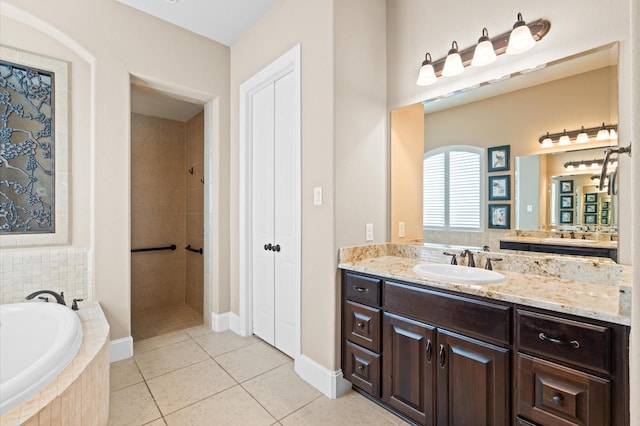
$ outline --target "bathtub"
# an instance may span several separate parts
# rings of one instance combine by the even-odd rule
[[[81,321],[77,314],[68,307],[54,303],[31,302],[27,303],[5,304],[0,306],[0,416],[16,407],[41,390],[56,378],[61,371],[71,362],[79,350],[83,337]]]

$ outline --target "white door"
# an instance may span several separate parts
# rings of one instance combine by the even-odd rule
[[[253,330],[256,335],[292,357],[296,356],[297,320],[298,316],[296,299],[299,294],[298,210],[299,192],[298,136],[296,122],[298,118],[294,108],[296,92],[294,74],[288,73],[269,84],[253,95],[252,156],[253,160],[252,175],[252,210],[253,248],[252,276],[253,290]]]

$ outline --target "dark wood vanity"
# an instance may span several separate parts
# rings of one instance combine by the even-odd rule
[[[342,270],[342,368],[346,379],[352,382],[354,389],[411,422],[422,425],[581,425],[616,426],[629,424],[628,387],[628,327],[434,288],[418,284]]]

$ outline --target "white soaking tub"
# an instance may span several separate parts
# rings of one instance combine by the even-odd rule
[[[31,302],[27,303],[6,304],[0,305],[0,415],[4,414],[22,403],[38,392],[55,379],[58,375],[73,359],[79,350],[83,337],[81,322],[77,314],[68,307],[54,303]]]

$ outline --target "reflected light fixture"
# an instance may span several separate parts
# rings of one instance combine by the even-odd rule
[[[479,67],[487,65],[492,63],[496,61],[497,57],[494,48],[493,44],[488,36],[488,32],[487,28],[483,28],[482,35],[479,39],[475,49],[471,65],[475,67]]]
[[[598,132],[596,138],[597,141],[602,141],[611,139],[610,138],[610,133],[608,129],[605,126],[604,122],[602,123],[602,127]]]
[[[542,140],[542,144],[541,147],[544,148],[549,148],[553,147],[553,141],[550,137],[549,132],[547,132],[546,137]]]
[[[589,141],[589,137],[587,133],[585,131],[584,126],[581,126],[581,130],[579,134],[578,134],[576,138],[576,142],[577,144],[590,142]]]
[[[531,31],[524,21],[521,13],[517,13],[517,20],[509,37],[508,45],[506,51],[507,55],[516,55],[527,51],[534,47],[536,42],[532,35]]]
[[[435,83],[440,76],[453,76],[461,74],[467,66],[480,66],[487,65],[495,61],[496,57],[505,53],[514,54],[525,51],[531,48],[530,43],[534,44],[546,36],[550,29],[551,25],[549,21],[541,19],[528,23],[523,22],[521,13],[518,13],[518,20],[511,30],[489,39],[488,29],[483,28],[482,35],[477,44],[459,51],[457,42],[454,42],[447,56],[431,62],[430,54],[422,63],[416,84],[421,86]],[[429,72],[428,77],[420,77],[424,66],[430,64],[433,68],[435,80]]]
[[[417,85],[422,86],[433,84],[437,79],[434,68],[432,64],[431,57],[430,53],[426,53],[425,59],[422,63],[416,83]]]
[[[566,146],[571,144],[570,138],[567,133],[565,128],[564,131],[561,137],[560,137],[558,145],[561,146]]]
[[[610,128],[609,131],[609,136],[611,140],[616,139],[618,138],[617,133],[615,129],[614,128]]]
[[[585,163],[583,162],[585,161],[581,161],[578,167],[578,170],[584,171],[582,170],[587,170],[587,167]]]
[[[569,163],[566,167],[567,170],[570,171],[574,170],[575,167],[574,167],[573,163]]]
[[[452,47],[449,51],[445,61],[443,70],[442,71],[442,75],[447,77],[461,75],[464,71],[464,66],[460,55],[458,51],[458,45],[455,39],[452,43]]]
[[[595,158],[591,164],[591,169],[599,169],[600,167],[600,165],[596,159]]]

